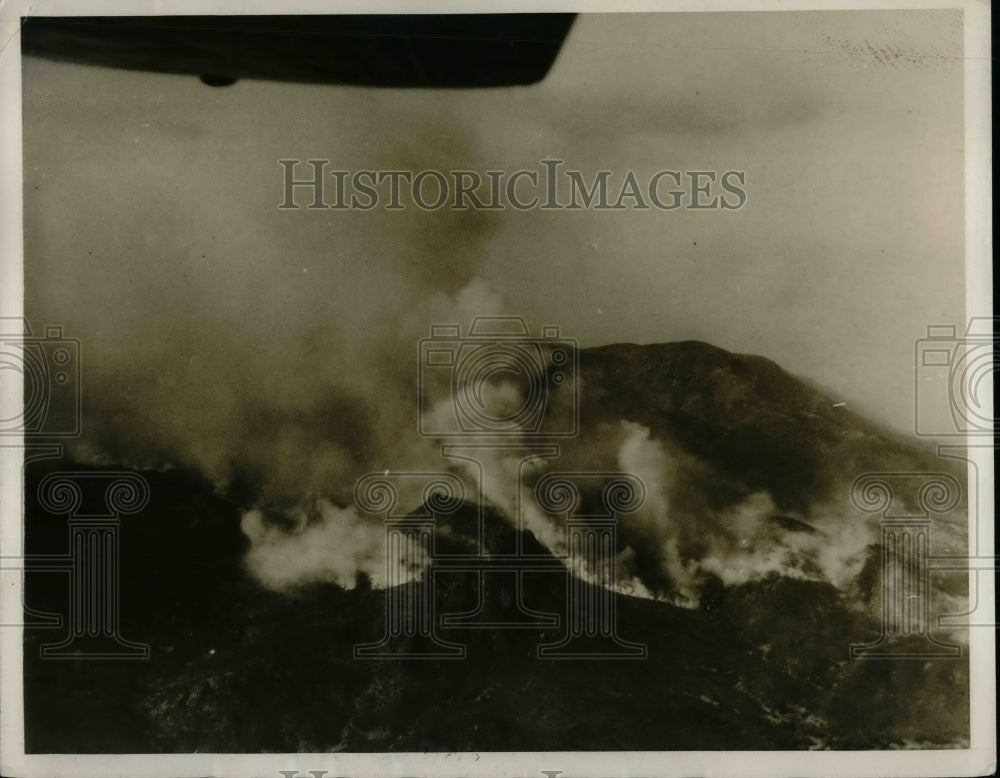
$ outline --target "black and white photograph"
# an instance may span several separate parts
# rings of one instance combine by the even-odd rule
[[[48,3],[2,6],[0,411],[0,773],[13,776],[334,776],[985,775],[995,772],[993,388],[998,332],[991,291],[990,5],[972,1],[938,4],[639,6],[635,8],[325,4]]]

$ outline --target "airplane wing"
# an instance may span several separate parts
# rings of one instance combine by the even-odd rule
[[[573,22],[574,14],[464,14],[460,15],[361,15],[69,17],[32,17],[22,20],[22,54],[59,60],[121,68],[198,75],[207,85],[224,86],[240,79],[265,79],[300,82],[392,87],[484,87],[529,84],[541,80],[549,70]]]

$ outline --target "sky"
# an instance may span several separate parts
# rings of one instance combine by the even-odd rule
[[[357,398],[403,395],[416,369],[416,343],[434,323],[499,312],[524,315],[534,327],[552,323],[583,345],[698,339],[736,352],[761,354],[821,386],[838,401],[900,432],[913,431],[913,347],[929,325],[964,320],[962,26],[958,11],[735,13],[579,16],[547,79],[526,87],[456,91],[380,89],[251,81],[214,89],[189,76],[122,71],[24,58],[25,309],[35,323],[59,323],[83,342],[85,398],[97,419],[88,446],[113,448],[127,430],[135,446],[175,450],[215,473],[239,446],[247,468],[287,469],[277,480],[303,478],[300,465],[274,463],[305,445],[318,447],[316,479],[359,446],[387,446],[413,406],[386,401],[380,423],[357,421],[377,412]],[[560,158],[568,168],[647,176],[661,170],[745,170],[747,203],[740,211],[587,211],[405,212],[281,211],[282,171],[277,159],[318,159],[343,169],[539,169],[539,159]],[[333,431],[309,422],[317,408],[342,420]],[[278,452],[272,462],[254,458],[264,440]],[[239,425],[250,430],[238,443],[219,444]],[[356,428],[378,427],[377,441]],[[328,431],[338,445],[319,443]]]

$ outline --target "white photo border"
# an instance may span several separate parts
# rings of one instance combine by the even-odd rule
[[[715,752],[514,752],[510,753],[268,754],[44,755],[24,753],[22,653],[22,629],[7,626],[0,630],[0,772],[4,776],[278,776],[280,770],[327,771],[327,776],[539,776],[548,771],[566,778],[581,776],[866,776],[988,775],[996,771],[996,704],[995,629],[970,629],[971,728],[969,749],[842,752],[719,751]],[[785,0],[627,0],[613,4],[602,0],[493,0],[488,4],[466,0],[420,0],[419,5],[390,0],[285,0],[281,3],[247,0],[0,0],[0,316],[23,316],[23,279],[20,18],[32,16],[126,15],[457,13],[494,12],[676,12],[958,9],[964,11],[966,317],[992,316],[991,59],[989,3],[972,0],[878,2]],[[0,549],[20,547],[22,517],[21,450],[13,439],[11,447],[0,447]],[[980,473],[978,501],[981,517],[993,517],[993,449],[969,447]],[[22,577],[17,570],[0,570],[0,624],[21,613]],[[979,608],[994,612],[993,578],[981,575]],[[0,406],[21,408],[21,388],[7,385]],[[994,548],[993,523],[979,526],[980,552]]]

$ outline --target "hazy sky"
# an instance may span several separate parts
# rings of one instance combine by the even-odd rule
[[[912,430],[913,344],[929,323],[960,323],[964,319],[962,30],[960,12],[590,15],[578,18],[548,78],[527,88],[452,91],[390,90],[248,81],[213,89],[194,78],[24,60],[27,309],[36,321],[60,323],[83,340],[89,386],[140,394],[134,373],[140,365],[181,395],[199,369],[239,375],[233,392],[293,392],[363,359],[375,332],[380,354],[416,357],[416,340],[439,315],[503,310],[555,325],[585,345],[701,339],[735,351],[761,354],[822,385],[855,408],[900,430]],[[535,169],[550,156],[583,171],[746,170],[748,202],[740,212],[689,211],[429,213],[281,211],[281,158],[329,158],[332,166],[350,169]],[[221,394],[202,403],[211,409],[240,402]]]

